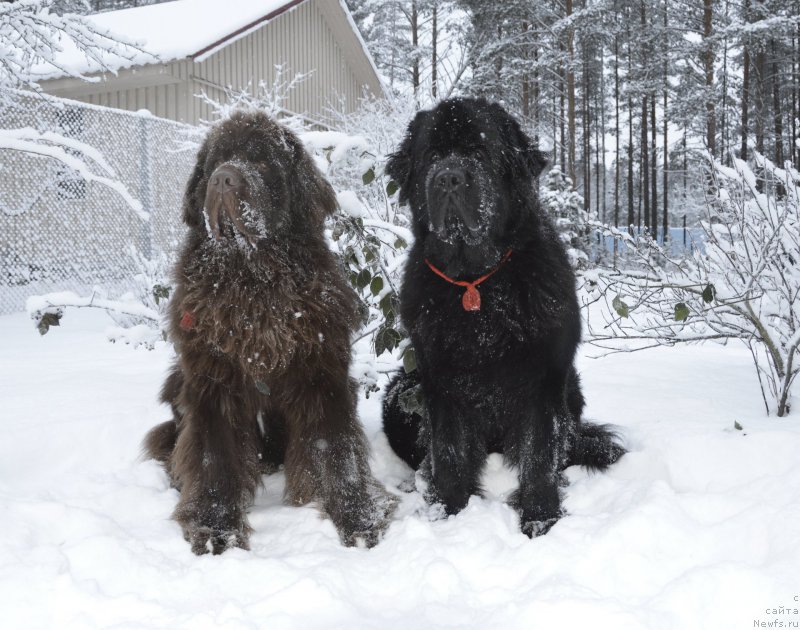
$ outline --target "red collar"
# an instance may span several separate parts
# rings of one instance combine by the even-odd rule
[[[432,264],[428,259],[423,260],[431,270],[437,275],[448,282],[452,284],[464,287],[466,289],[462,297],[462,306],[465,311],[478,311],[481,307],[481,297],[476,285],[478,285],[486,280],[498,271],[503,264],[509,259],[512,253],[512,249],[509,249],[494,268],[487,273],[475,280],[471,282],[452,279]]]

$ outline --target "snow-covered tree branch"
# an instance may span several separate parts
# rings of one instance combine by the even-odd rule
[[[89,81],[97,81],[95,77],[88,77],[58,61],[58,54],[67,46],[72,46],[81,54],[94,62],[103,70],[116,72],[107,62],[110,54],[117,58],[130,59],[145,52],[134,42],[128,41],[94,25],[84,17],[72,14],[60,15],[52,11],[54,0],[18,0],[10,4],[0,4],[0,84],[8,87],[38,89],[37,81],[54,74],[76,77]]]
[[[31,128],[0,130],[0,149],[20,151],[56,160],[76,172],[86,181],[95,182],[114,190],[143,221],[149,220],[149,213],[142,208],[142,204],[132,196],[125,186],[117,179],[114,171],[99,151],[87,144],[54,132],[41,133]],[[97,175],[90,167],[90,160],[106,175]]]

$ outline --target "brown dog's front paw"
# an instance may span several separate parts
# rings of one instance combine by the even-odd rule
[[[397,498],[381,489],[372,492],[368,499],[349,509],[343,509],[337,516],[331,515],[342,542],[345,546],[352,547],[372,548],[379,543],[391,521],[391,517],[397,508],[398,502]]]
[[[190,544],[193,554],[202,555],[209,553],[216,555],[223,553],[226,549],[237,547],[249,551],[249,536],[246,530],[224,529],[214,528],[202,525],[190,524],[184,525],[184,537]]]

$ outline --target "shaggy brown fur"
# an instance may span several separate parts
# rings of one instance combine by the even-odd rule
[[[175,270],[175,291],[169,307],[170,333],[179,357],[160,395],[171,407],[175,418],[150,430],[145,443],[147,454],[163,463],[181,497],[174,514],[195,553],[220,552],[230,546],[248,547],[249,527],[245,515],[262,474],[285,464],[287,501],[298,506],[314,500],[333,521],[344,544],[376,544],[396,504],[372,476],[368,463],[368,447],[356,415],[355,388],[348,375],[351,335],[359,321],[357,299],[323,237],[323,219],[335,209],[334,191],[319,173],[296,136],[261,113],[238,112],[211,131],[199,153],[184,196],[183,220],[190,228]]]

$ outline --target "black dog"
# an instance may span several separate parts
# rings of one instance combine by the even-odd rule
[[[604,470],[625,452],[606,427],[580,422],[584,401],[573,362],[582,330],[573,272],[553,225],[539,205],[534,181],[547,162],[504,108],[481,99],[452,99],[415,116],[398,151],[391,156],[386,171],[400,184],[401,200],[411,204],[415,241],[407,262],[400,296],[402,321],[409,331],[416,353],[418,370],[397,376],[390,385],[384,404],[384,427],[392,448],[428,481],[427,501],[442,504],[449,515],[464,508],[471,494],[480,493],[479,476],[489,451],[502,452],[507,462],[519,468],[519,488],[512,501],[520,514],[522,530],[531,536],[545,533],[561,515],[559,488],[561,471],[573,463]]]

